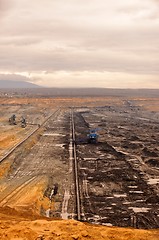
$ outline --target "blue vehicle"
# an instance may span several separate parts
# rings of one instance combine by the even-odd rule
[[[87,136],[87,142],[90,143],[97,143],[98,139],[98,133],[97,135],[96,130],[90,130],[90,132]]]

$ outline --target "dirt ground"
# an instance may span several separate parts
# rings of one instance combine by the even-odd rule
[[[40,125],[52,114],[60,108],[59,112],[42,126],[36,134],[17,150],[12,153],[6,160],[0,163],[0,239],[27,239],[31,240],[72,239],[97,239],[146,240],[158,240],[159,230],[142,230],[124,227],[131,227],[131,221],[132,208],[136,209],[135,200],[138,208],[143,204],[145,208],[152,208],[152,219],[148,228],[152,228],[159,223],[152,224],[153,220],[157,221],[158,207],[157,196],[159,192],[158,182],[150,185],[150,189],[146,190],[148,179],[154,180],[159,179],[158,160],[159,153],[158,140],[159,98],[143,98],[106,97],[98,98],[7,98],[0,98],[0,159],[39,125]],[[83,138],[89,126],[100,127],[100,144],[94,147],[83,144],[77,144],[77,153],[79,160],[79,174],[84,214],[88,222],[93,221],[93,225],[72,220],[59,220],[67,215],[64,204],[68,205],[68,218],[72,218],[74,210],[74,199],[71,173],[72,169],[69,157],[70,126],[69,125],[70,111],[72,107],[76,108],[75,115],[77,127],[76,131],[77,139]],[[17,115],[17,125],[13,126],[9,125],[8,120],[13,113]],[[27,120],[27,127],[23,129],[20,125],[21,116],[25,116]],[[96,224],[106,224],[104,217],[107,213],[107,220],[112,221],[113,227],[101,226]],[[121,209],[124,217],[126,222],[120,221]],[[155,197],[149,200],[147,196],[153,193]],[[58,193],[53,194],[58,182]],[[131,192],[125,197],[125,191]],[[125,172],[129,172],[129,176],[125,176]],[[97,160],[93,159],[92,152]],[[124,200],[127,205],[122,205]],[[119,174],[119,168],[123,169]],[[140,178],[140,172],[144,173]],[[109,167],[109,171],[104,171]],[[123,226],[122,228],[113,226]]]
[[[138,240],[158,240],[159,230],[139,230],[126,228],[110,227],[106,227],[94,225],[91,225],[73,220],[54,220],[40,219],[36,219],[36,216],[32,217],[29,216],[25,218],[23,213],[18,215],[17,212],[11,209],[0,209],[0,239],[5,240],[66,240],[81,240],[85,239],[94,240]],[[11,216],[3,214],[6,212]]]

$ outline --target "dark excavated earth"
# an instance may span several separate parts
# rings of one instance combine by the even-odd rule
[[[111,108],[92,108],[85,111],[82,109],[75,112],[75,121],[77,141],[77,153],[79,168],[79,174],[83,220],[94,223],[112,226],[118,225],[124,227],[132,226],[139,228],[159,228],[159,197],[158,184],[150,184],[151,179],[159,178],[158,159],[158,143],[150,137],[154,132],[154,128],[158,128],[157,124],[152,122],[144,121],[137,115],[137,119],[134,112],[125,113],[119,109],[111,110]],[[84,138],[89,128],[98,129],[99,135],[99,142],[91,145],[79,140]],[[153,169],[149,168],[150,165]]]

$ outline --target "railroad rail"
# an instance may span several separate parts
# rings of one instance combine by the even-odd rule
[[[58,109],[50,115],[43,121],[41,125],[38,124],[34,130],[26,137],[12,148],[10,149],[8,153],[7,153],[0,159],[0,163],[1,163],[8,157],[20,146],[26,141],[36,132],[42,127],[43,127],[48,120],[60,110],[61,109]]]
[[[75,187],[76,203],[76,208],[77,220],[81,221],[81,212],[80,195],[79,185],[78,172],[78,166],[76,152],[75,130],[74,115],[73,109],[71,112],[71,118],[72,134],[72,150],[73,152],[72,156],[73,154],[74,170],[74,175]]]

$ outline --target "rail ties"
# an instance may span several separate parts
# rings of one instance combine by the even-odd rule
[[[76,152],[75,135],[75,131],[74,114],[72,109],[71,115],[72,131],[72,136],[73,152],[74,168],[74,173],[75,187],[76,203],[77,220],[81,221],[81,212],[80,195],[79,185],[78,172],[78,166]]]

